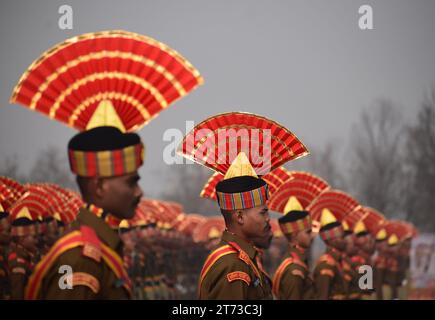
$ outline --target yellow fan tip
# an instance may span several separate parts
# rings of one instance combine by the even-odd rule
[[[57,212],[55,212],[53,216],[54,219],[58,221],[61,221],[61,218],[59,213]]]
[[[126,131],[125,127],[123,123],[110,100],[102,100],[99,104],[88,123],[85,130],[90,130],[90,129],[102,126],[112,126],[117,128],[124,132]]]
[[[390,245],[394,245],[398,243],[399,241],[398,236],[397,238],[396,234],[392,234],[389,238],[388,240],[388,244]]]
[[[322,211],[320,221],[320,226],[322,227],[332,223],[337,222],[337,220],[335,216],[333,214],[328,208],[324,208]]]
[[[2,205],[0,203],[0,212],[5,212],[5,211]]]
[[[127,220],[125,219],[124,219],[120,222],[119,227],[120,228],[129,228],[129,224]]]
[[[26,218],[30,220],[33,220],[29,210],[25,205],[24,207],[22,207],[16,216],[16,219],[22,218]]]
[[[303,209],[302,205],[301,204],[295,196],[290,196],[285,206],[284,211],[283,213],[286,214],[291,211],[302,211]]]
[[[362,222],[364,221],[359,220],[356,224],[354,228],[354,232],[355,234],[359,234],[359,233],[367,231],[367,230],[364,223]]]
[[[258,177],[248,158],[244,152],[240,152],[231,164],[224,177],[224,179],[229,179],[234,177],[243,176],[252,176],[258,178]]]
[[[387,234],[385,229],[383,228],[377,232],[376,236],[376,240],[383,240],[387,238]]]
[[[218,229],[214,227],[212,227],[209,232],[208,234],[208,238],[210,239],[217,238],[220,236],[220,233]]]
[[[342,225],[344,231],[349,231],[350,229],[349,225],[345,220],[344,222],[343,220]]]

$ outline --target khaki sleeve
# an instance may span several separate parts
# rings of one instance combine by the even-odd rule
[[[10,284],[10,291],[11,299],[14,300],[20,300],[24,299],[24,293],[25,287],[26,277],[24,274],[18,273],[11,273],[9,278]]]
[[[331,288],[332,280],[335,276],[335,272],[333,267],[325,262],[321,262],[316,269],[315,286],[317,294],[317,298],[320,300],[327,300],[329,297]]]
[[[101,277],[101,269],[98,262],[82,255],[81,252],[81,247],[70,250],[62,254],[52,266],[44,279],[44,284],[41,290],[41,298],[50,300],[61,299],[69,300],[70,299],[83,299],[81,300],[97,299],[101,289],[101,285],[100,281]],[[67,273],[61,273],[59,269],[63,266],[70,266],[72,273],[70,278],[72,281],[72,288],[71,286],[71,282],[68,282]]]
[[[11,253],[8,258],[8,267],[10,271],[9,277],[11,294],[11,299],[18,299],[20,300],[24,298],[24,292],[27,279],[27,275],[28,269],[25,259],[16,253]]]
[[[305,275],[304,271],[299,268],[291,266],[285,270],[281,278],[281,281],[279,289],[281,299],[286,300],[299,300],[303,299],[304,293],[303,291],[304,287],[304,283]]]
[[[255,279],[251,279],[249,267],[243,262],[235,259],[239,259],[234,255],[222,258],[216,262],[210,269],[203,280],[200,289],[200,300],[242,300],[247,299],[248,287]]]

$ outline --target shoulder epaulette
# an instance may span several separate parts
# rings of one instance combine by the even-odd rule
[[[251,267],[254,272],[260,281],[260,284],[263,285],[262,283],[263,279],[259,270],[252,260],[251,260],[249,256],[237,243],[233,242],[229,242],[230,247],[231,246],[238,251],[239,255],[238,254],[238,258]]]
[[[102,254],[101,243],[101,242],[96,233],[93,229],[87,226],[84,225],[80,227],[80,231],[82,235],[83,244],[82,255],[90,258],[98,262],[100,262]]]
[[[123,264],[121,257],[114,251],[99,240],[94,230],[89,227],[81,226],[80,230],[76,230],[69,233],[62,237],[55,243],[44,257],[36,266],[33,273],[29,279],[26,289],[25,298],[28,299],[37,299],[42,280],[60,255],[71,249],[79,247],[83,247],[82,254],[93,259],[97,262],[100,262],[102,257],[104,261],[115,274],[116,277],[121,280],[120,284],[127,289],[128,292],[131,293],[131,283]]]
[[[280,282],[283,274],[286,268],[293,262],[293,258],[291,257],[287,258],[278,266],[278,267],[274,275],[272,282],[272,291],[275,297],[278,298],[279,298],[279,292]]]
[[[323,254],[319,259],[319,263],[324,262],[331,266],[335,266],[337,263],[335,259],[329,254],[325,253],[327,254]]]
[[[210,269],[219,259],[226,255],[231,254],[235,254],[239,252],[233,247],[229,245],[224,245],[220,247],[211,252],[207,258],[200,273],[199,288],[201,287],[202,282]]]
[[[291,256],[293,259],[292,263],[296,264],[296,265],[300,266],[306,270],[308,270],[308,267],[306,263],[300,259],[300,258],[296,253],[292,252],[291,251]]]
[[[351,261],[354,263],[356,263],[360,265],[366,264],[365,263],[365,261],[363,257],[359,256],[353,256],[352,258],[351,256]]]

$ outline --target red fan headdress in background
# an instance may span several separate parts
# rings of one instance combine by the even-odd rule
[[[233,162],[241,153],[245,154],[256,175],[263,176],[287,162],[304,156],[309,153],[307,149],[295,135],[283,126],[267,118],[255,114],[240,112],[230,112],[210,117],[199,124],[188,134],[184,138],[178,152],[184,157],[190,159],[211,169],[225,175]]]
[[[271,195],[268,205],[269,209],[284,214],[285,214],[290,210],[285,210],[287,205],[293,196],[301,206],[300,210],[306,209],[310,203],[324,191],[328,189],[329,185],[322,179],[312,174],[305,172],[291,171],[290,176],[291,178],[281,185],[275,193]]]
[[[213,239],[220,238],[222,233],[225,229],[225,223],[223,217],[209,217],[202,223],[198,224],[194,230],[192,235],[194,242],[206,242]]]
[[[27,195],[28,189],[11,178],[0,176],[0,212],[8,212],[10,207],[21,198]]]
[[[190,213],[192,214],[186,214],[183,220],[178,224],[177,225],[177,230],[186,236],[190,237],[192,236],[195,229],[198,225],[203,223],[207,220],[206,219],[205,217],[199,214],[194,214]]]
[[[326,190],[319,195],[306,209],[309,211],[314,221],[320,221],[322,210],[326,208],[330,210],[334,215],[337,220],[340,221],[348,214],[360,207],[359,202],[346,193],[338,190]]]
[[[306,209],[311,215],[313,220],[313,227],[314,231],[320,231],[320,235],[323,240],[333,239],[334,238],[343,236],[344,230],[342,223],[345,217],[351,212],[360,208],[359,203],[351,196],[341,191],[329,189],[321,193]],[[328,227],[328,225],[333,227]]]

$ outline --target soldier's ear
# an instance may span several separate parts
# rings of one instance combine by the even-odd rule
[[[91,183],[93,187],[92,189],[95,190],[95,194],[99,199],[104,198],[104,197],[107,187],[106,179],[102,178],[92,178],[91,181]]]
[[[243,225],[244,223],[243,211],[241,210],[236,210],[235,213],[235,218],[238,224]]]

